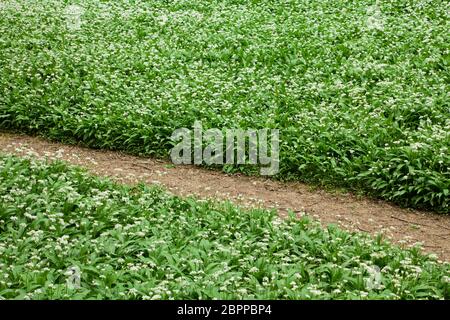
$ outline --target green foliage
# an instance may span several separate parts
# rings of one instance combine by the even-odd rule
[[[65,11],[69,1],[7,0],[0,3],[0,126],[44,135],[54,139],[82,142],[90,146],[166,157],[172,145],[169,138],[174,129],[192,126],[195,120],[202,120],[205,127],[279,128],[281,133],[280,177],[359,190],[408,206],[429,208],[449,213],[450,167],[449,43],[449,18],[447,1],[416,0],[379,1],[378,11],[372,8],[376,0],[340,1],[310,0],[250,1],[221,0],[217,1],[112,1],[82,0],[71,2],[83,7],[80,30],[68,27]],[[252,168],[223,168],[251,173]]]
[[[83,171],[58,162],[50,164],[40,161],[0,156],[0,298],[18,299],[314,299],[449,299],[450,265],[436,261],[432,256],[422,255],[418,249],[402,249],[378,238],[374,239],[366,235],[345,232],[331,225],[326,229],[305,218],[280,220],[273,211],[241,209],[228,203],[213,203],[190,198],[182,199],[169,194],[160,189],[141,185],[133,188],[119,185],[89,175]],[[67,269],[76,267],[81,271],[79,287],[67,287]],[[380,269],[378,283],[371,282],[371,270]]]

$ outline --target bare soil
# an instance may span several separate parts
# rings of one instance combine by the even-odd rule
[[[382,233],[386,237],[397,243],[407,246],[421,243],[425,252],[437,254],[442,260],[450,261],[450,216],[427,212],[401,208],[387,202],[358,197],[352,194],[332,193],[322,190],[313,190],[310,186],[300,183],[284,183],[260,177],[251,177],[240,175],[231,175],[195,166],[174,166],[168,161],[127,155],[120,152],[91,149],[77,146],[65,145],[30,136],[0,132],[0,152],[23,156],[27,155],[42,158],[65,160],[69,163],[84,167],[96,175],[109,177],[121,183],[132,184],[140,182],[151,184],[160,184],[173,193],[182,196],[193,195],[201,199],[212,198],[223,200],[230,200],[242,206],[273,208],[277,210],[280,216],[285,216],[290,209],[299,215],[309,215],[318,220],[324,225],[334,223],[349,231],[359,231],[375,234]]]

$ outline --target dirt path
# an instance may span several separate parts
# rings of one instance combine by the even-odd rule
[[[61,159],[73,164],[85,167],[95,174],[112,177],[117,181],[127,183],[145,182],[162,184],[174,194],[183,195],[195,195],[202,198],[228,199],[241,205],[276,208],[280,215],[286,215],[288,208],[299,214],[305,213],[319,220],[324,224],[335,223],[348,230],[375,233],[382,232],[388,237],[399,243],[411,245],[420,241],[426,251],[435,253],[443,260],[450,261],[450,217],[432,213],[403,209],[382,201],[358,198],[352,195],[332,194],[322,191],[312,191],[308,185],[297,183],[285,183],[259,178],[236,175],[230,175],[193,166],[173,166],[170,162],[127,155],[118,152],[94,150],[76,146],[70,146],[47,141],[39,138],[0,132],[0,152],[21,155],[32,155],[40,158]]]

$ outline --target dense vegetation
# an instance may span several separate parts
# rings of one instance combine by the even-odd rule
[[[287,299],[433,299],[450,298],[450,265],[437,262],[432,256],[422,255],[417,248],[401,249],[378,238],[374,239],[364,235],[347,233],[333,226],[324,229],[306,218],[281,220],[272,212],[261,210],[246,211],[226,203],[215,203],[200,201],[192,198],[182,199],[169,194],[162,190],[141,185],[136,187],[121,186],[89,175],[80,169],[67,167],[64,163],[49,163],[0,155],[0,298],[51,299],[93,298],[112,299],[187,299],[236,298]],[[79,287],[67,285],[68,271],[76,268],[81,272]]]
[[[273,0],[167,1],[84,0],[74,1],[8,0],[0,2],[0,126],[44,135],[61,140],[82,142],[91,146],[166,157],[172,145],[169,138],[174,128],[191,127],[195,120],[202,120],[205,128],[279,128],[281,136],[280,177],[360,190],[408,206],[429,208],[449,213],[450,181],[449,28],[448,0],[405,0],[383,1],[367,0],[341,1]],[[79,6],[81,26],[73,26],[69,4]],[[252,168],[242,166],[234,169],[252,173]]]

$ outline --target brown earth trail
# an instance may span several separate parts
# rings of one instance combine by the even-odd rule
[[[321,221],[323,225],[333,223],[351,231],[361,231],[373,234],[381,232],[387,237],[398,243],[409,245],[420,242],[426,252],[435,253],[443,260],[450,261],[450,216],[400,208],[387,202],[357,197],[350,194],[331,193],[321,190],[311,190],[310,186],[300,183],[284,183],[263,178],[238,175],[230,175],[194,166],[174,166],[168,161],[126,155],[120,152],[97,150],[51,142],[40,138],[8,133],[0,133],[0,153],[23,156],[28,155],[40,158],[59,159],[64,160],[71,164],[82,166],[99,176],[108,176],[119,182],[130,184],[140,182],[161,184],[173,193],[184,196],[194,195],[200,198],[214,198],[222,200],[227,199],[244,206],[275,208],[282,217],[290,210],[299,214],[307,214]]]

